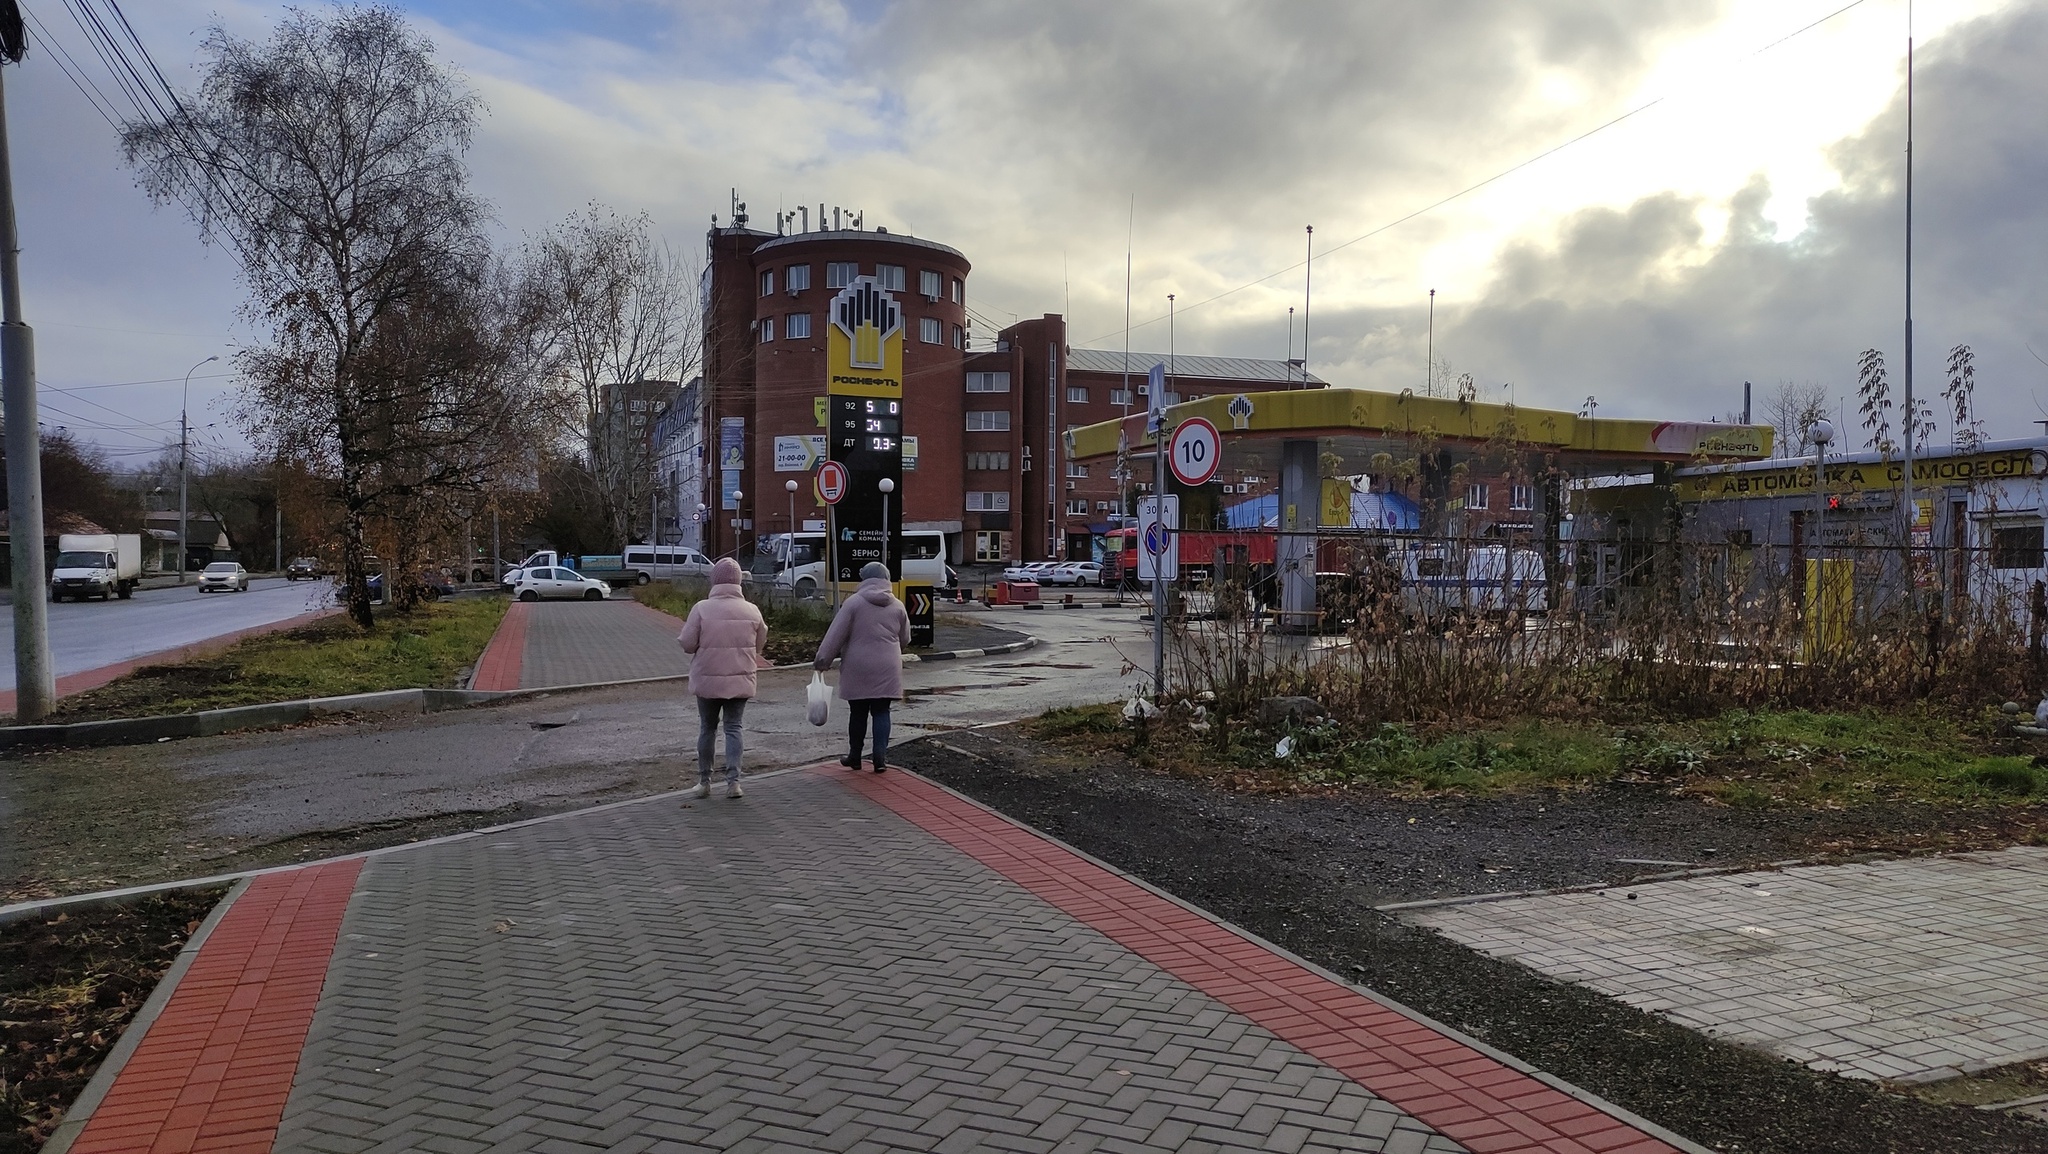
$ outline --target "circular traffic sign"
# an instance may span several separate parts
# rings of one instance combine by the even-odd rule
[[[1215,475],[1220,464],[1221,450],[1220,435],[1216,427],[1204,418],[1196,417],[1182,422],[1174,432],[1169,450],[1170,466],[1176,478],[1186,485],[1196,486],[1206,483]]]
[[[820,466],[816,475],[815,485],[819,498],[828,505],[836,505],[848,491],[849,481],[847,469],[842,463],[835,461],[827,461]]]
[[[1163,522],[1153,521],[1146,526],[1144,534],[1144,544],[1147,552],[1155,556],[1163,556],[1170,546],[1171,531]]]

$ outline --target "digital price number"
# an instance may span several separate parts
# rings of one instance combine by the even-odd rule
[[[889,399],[861,399],[853,413],[841,417],[841,438],[844,445],[879,452],[892,452],[900,449],[902,433],[901,401]]]

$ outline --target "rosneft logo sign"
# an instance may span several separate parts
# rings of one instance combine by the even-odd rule
[[[862,276],[845,287],[830,303],[827,336],[828,392],[845,395],[901,397],[904,329],[901,305],[872,277]]]

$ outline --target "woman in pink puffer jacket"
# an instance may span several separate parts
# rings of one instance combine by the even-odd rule
[[[742,596],[740,566],[727,557],[713,564],[710,595],[693,605],[678,639],[684,651],[692,655],[690,683],[698,702],[700,718],[697,798],[709,798],[712,761],[721,717],[725,738],[727,798],[744,796],[739,781],[742,750],[742,720],[746,703],[756,695],[756,673],[768,630],[758,608]]]

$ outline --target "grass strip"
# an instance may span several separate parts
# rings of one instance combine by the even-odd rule
[[[409,614],[386,613],[367,631],[340,614],[292,630],[248,638],[219,654],[182,663],[144,666],[104,686],[59,700],[53,721],[63,722],[177,714],[209,709],[408,688],[452,687],[461,671],[474,664],[496,630],[507,603],[501,598],[462,599],[425,604]]]
[[[1963,803],[2020,802],[2048,797],[2048,745],[2008,734],[1996,709],[1966,718],[1928,708],[1836,712],[1731,710],[1710,718],[1658,720],[1624,724],[1601,720],[1529,718],[1455,726],[1347,725],[1332,721],[1249,724],[1197,715],[1183,703],[1143,726],[1125,722],[1116,705],[1052,710],[1028,726],[1033,736],[1067,748],[1125,754],[1141,765],[1190,776],[1223,779],[1241,788],[1292,790],[1370,786],[1408,794],[1454,793],[1474,796],[1619,783],[1658,785],[1736,806],[1836,807],[1874,800]]]

